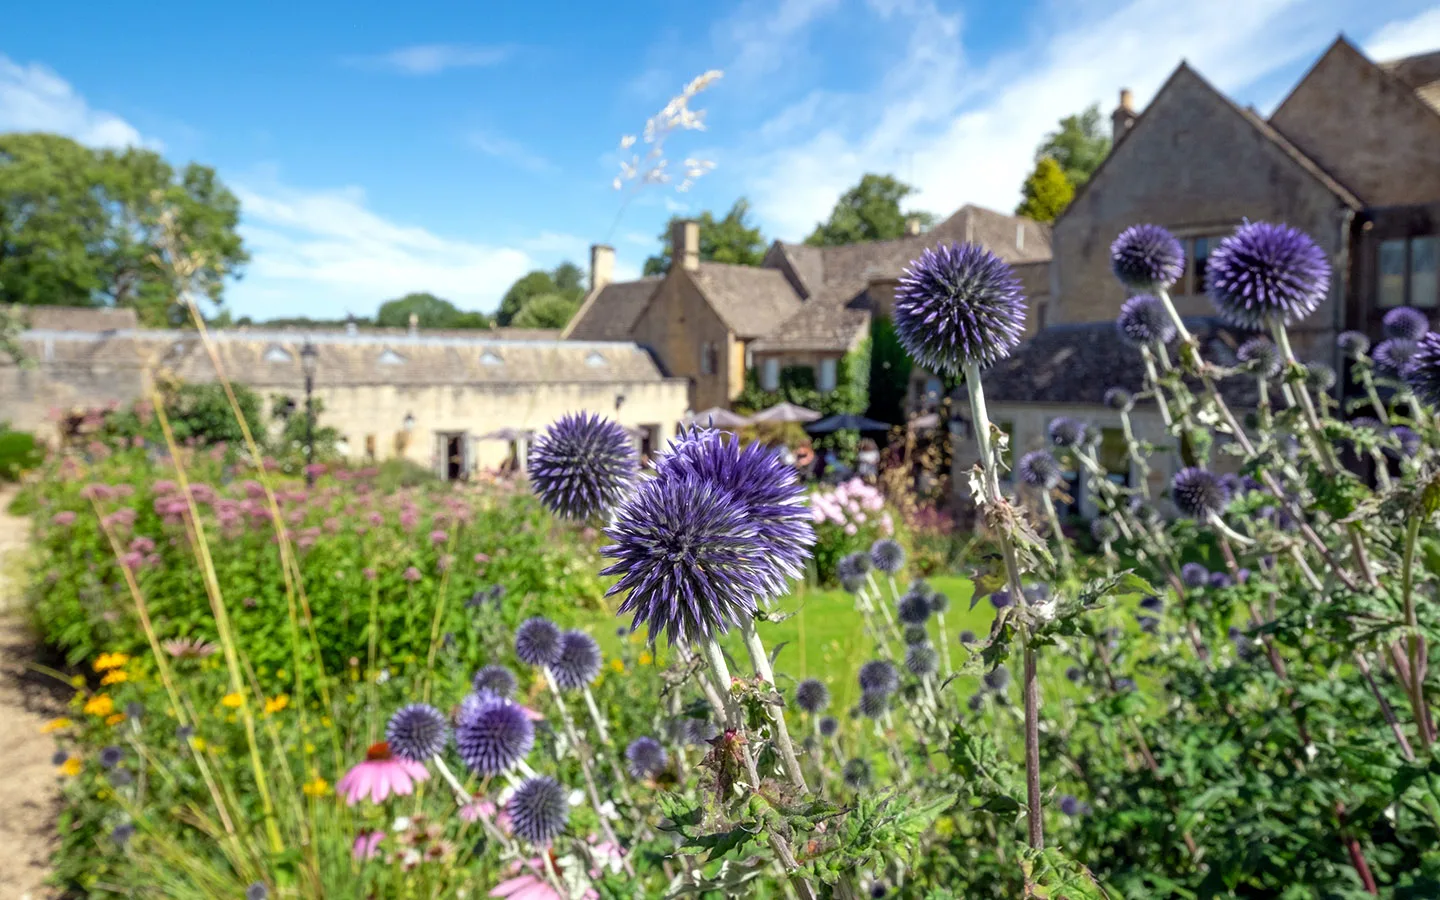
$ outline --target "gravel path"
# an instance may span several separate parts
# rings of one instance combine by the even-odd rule
[[[6,511],[14,494],[14,487],[0,486],[0,812],[0,897],[21,900],[42,900],[56,896],[44,883],[49,855],[55,842],[55,818],[58,807],[57,776],[51,759],[57,747],[51,738],[38,730],[47,720],[65,714],[64,688],[28,669],[27,663],[36,658],[36,643],[18,609],[23,554],[28,538],[28,520],[10,516]]]

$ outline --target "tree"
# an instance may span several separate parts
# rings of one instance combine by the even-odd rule
[[[709,210],[704,212],[697,218],[699,234],[699,258],[704,261],[756,266],[762,262],[768,245],[760,229],[748,221],[750,210],[748,200],[742,197],[736,200],[724,217],[717,220]],[[644,275],[658,275],[668,271],[671,263],[671,238],[676,222],[681,221],[681,217],[672,217],[660,237],[662,252],[647,259],[643,268]]]
[[[422,328],[484,328],[490,325],[489,317],[483,313],[462,311],[448,301],[426,292],[415,292],[382,304],[375,317],[375,324],[382,327],[408,327],[411,314],[416,315],[418,326]]]
[[[565,261],[551,271],[534,270],[521,277],[507,290],[495,315],[496,324],[503,326],[514,325],[516,318],[529,302],[543,296],[557,294],[578,306],[580,299],[584,296],[583,273],[574,263]]]
[[[237,232],[240,204],[210,168],[192,163],[178,173],[154,151],[138,148],[95,150],[55,134],[0,134],[0,303],[131,306],[146,325],[176,325],[187,316],[173,273],[160,259],[161,213],[175,217],[175,231],[187,251],[202,262],[190,279],[191,289],[219,305],[226,275],[234,277],[249,257]]]
[[[1061,119],[1057,130],[1046,135],[1036,151],[1035,158],[1037,163],[1047,157],[1054,159],[1073,187],[1077,188],[1086,183],[1108,154],[1111,141],[1098,106],[1093,104],[1080,114],[1068,116]]]
[[[1022,187],[1022,200],[1015,213],[1043,222],[1054,222],[1074,197],[1075,187],[1067,178],[1058,163],[1052,157],[1042,157]]]
[[[818,224],[805,243],[814,246],[835,246],[900,238],[906,234],[906,224],[909,219],[918,219],[923,227],[934,223],[934,215],[923,212],[901,212],[901,201],[916,190],[890,175],[865,174],[857,185],[845,192],[837,202],[826,222]]]
[[[512,327],[550,329],[559,329],[565,326],[578,308],[578,302],[563,294],[553,293],[532,298],[511,321]]]

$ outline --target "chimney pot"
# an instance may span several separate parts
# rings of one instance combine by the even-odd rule
[[[676,221],[672,228],[671,242],[672,259],[671,268],[678,266],[690,271],[698,270],[699,262],[699,248],[698,221],[686,219]]]
[[[921,222],[919,217],[912,216],[906,219],[905,226],[905,234],[908,236],[919,236],[922,232]]]
[[[412,312],[409,317],[408,334],[412,337],[418,336],[419,332],[418,315]]]
[[[614,248],[604,244],[593,244],[591,248],[590,265],[590,288],[592,292],[601,290],[613,281],[614,263]]]
[[[1133,95],[1129,88],[1121,88],[1118,105],[1112,114],[1112,146],[1118,144],[1134,124],[1137,114],[1134,108]]]
[[[345,327],[345,333],[350,336],[358,335],[358,326],[353,314],[348,314]]]

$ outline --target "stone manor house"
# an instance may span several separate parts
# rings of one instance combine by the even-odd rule
[[[925,233],[916,228],[898,240],[825,248],[775,241],[758,268],[701,261],[697,223],[678,221],[671,236],[671,268],[661,276],[617,283],[612,249],[598,244],[591,249],[591,290],[563,333],[421,332],[417,329],[231,330],[215,335],[228,374],[270,396],[301,397],[300,351],[308,340],[318,351],[316,391],[355,459],[402,455],[454,477],[523,452],[523,435],[576,408],[617,416],[645,450],[661,445],[688,412],[728,404],[744,390],[747,375],[773,390],[784,368],[810,366],[821,392],[835,389],[840,359],[864,339],[877,317],[888,316],[896,280],[922,249],[944,242],[979,241],[1013,265],[1030,300],[1028,341],[985,377],[992,418],[1009,432],[1015,453],[1043,444],[1045,423],[1060,413],[1086,418],[1103,430],[1102,460],[1114,480],[1131,482],[1117,415],[1100,403],[1107,387],[1140,388],[1139,358],[1114,337],[1113,321],[1126,295],[1109,273],[1108,246],[1121,229],[1142,221],[1165,225],[1183,240],[1188,260],[1176,303],[1208,344],[1233,346],[1245,337],[1219,325],[1202,290],[1208,251],[1246,218],[1283,221],[1307,231],[1330,255],[1335,273],[1330,298],[1295,334],[1298,352],[1343,369],[1332,339],[1342,329],[1375,331],[1385,310],[1407,304],[1435,314],[1440,295],[1440,51],[1377,63],[1341,36],[1316,62],[1268,118],[1227,98],[1182,62],[1143,111],[1123,89],[1112,119],[1115,146],[1054,227],[967,204]],[[0,416],[21,428],[42,429],[49,408],[140,397],[155,365],[197,381],[214,376],[192,333],[140,331],[125,311],[38,310],[23,343],[39,367],[24,372],[0,359]],[[941,381],[917,369],[910,383],[909,416],[936,410],[941,401]],[[949,405],[957,469],[975,463],[963,396]],[[1139,438],[1164,446],[1168,441],[1154,405],[1142,404],[1132,415]],[[1166,483],[1183,454],[1172,447],[1151,473],[1156,489]],[[1074,475],[1072,493],[1081,512],[1094,509],[1084,479]],[[487,438],[504,428],[520,432],[515,443]]]

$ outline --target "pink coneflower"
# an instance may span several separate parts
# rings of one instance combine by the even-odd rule
[[[372,832],[361,832],[356,837],[352,849],[352,854],[355,860],[365,860],[375,857],[379,852],[378,847],[384,837],[384,833],[379,831]]]
[[[161,644],[167,653],[177,659],[198,659],[207,657],[214,654],[218,650],[218,646],[205,640],[192,637],[166,640]]]
[[[459,809],[459,815],[462,821],[469,823],[475,822],[483,818],[489,820],[495,818],[497,810],[495,804],[488,800],[478,797]]]
[[[508,898],[508,900],[567,900],[566,896],[556,891],[544,877],[544,862],[540,856],[530,859],[513,863],[510,869],[521,873],[495,886],[487,895],[493,898]],[[581,896],[585,900],[594,900],[600,896],[593,888],[587,888]]]
[[[61,527],[68,527],[76,521],[77,516],[75,512],[71,511],[62,511],[54,515],[51,520],[54,525]]]
[[[406,568],[403,574],[403,578],[408,582],[414,583],[420,581],[422,576],[418,568],[411,566]]]
[[[430,776],[425,765],[393,757],[386,742],[382,741],[371,746],[367,752],[366,759],[352,768],[336,785],[337,793],[345,797],[348,805],[352,806],[359,800],[367,797],[373,803],[380,803],[393,793],[398,796],[408,796],[413,792],[415,783],[426,781]]]

